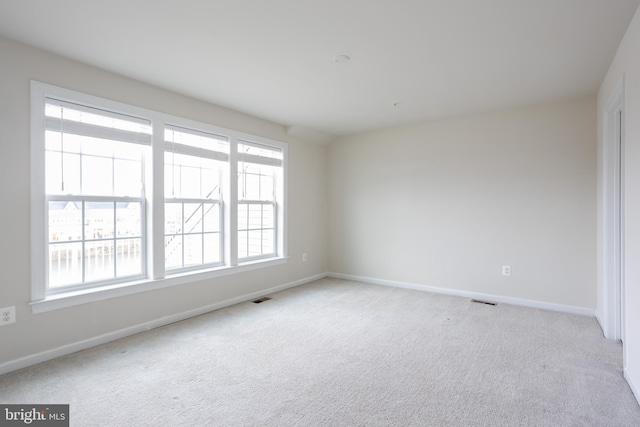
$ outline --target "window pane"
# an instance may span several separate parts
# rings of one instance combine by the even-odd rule
[[[60,193],[67,194],[81,194],[81,156],[73,154],[64,154],[63,159],[64,161],[63,168],[64,189]]]
[[[208,169],[202,169],[202,189],[201,194],[197,197],[201,198],[216,199],[220,198],[220,169]]]
[[[249,244],[248,239],[248,232],[246,231],[239,231],[238,234],[238,256],[240,259],[249,257],[248,244]]]
[[[239,204],[238,207],[238,229],[241,230],[246,230],[248,227],[249,209],[249,205],[245,204]]]
[[[263,205],[248,205],[249,209],[248,228],[251,229],[258,229],[262,228],[262,213]]]
[[[213,233],[209,234],[204,234],[204,251],[203,262],[206,264],[216,263],[221,261],[220,252],[220,235],[217,233]]]
[[[45,150],[49,151],[62,152],[62,142],[61,133],[53,131],[47,130],[45,132]]]
[[[247,173],[245,176],[245,180],[244,199],[249,200],[260,200],[260,177],[259,175]]]
[[[201,233],[203,228],[202,219],[203,221],[202,212],[202,204],[196,204],[188,203],[184,205],[185,227],[185,233]]]
[[[125,239],[116,241],[116,277],[122,277],[142,274],[142,246],[141,239]]]
[[[47,130],[45,133],[45,146],[46,150],[78,154],[82,153],[81,147],[82,139],[83,137],[76,135]]]
[[[137,197],[141,196],[142,190],[142,164],[141,160],[132,160],[114,159],[114,194],[121,196],[126,196]]]
[[[240,161],[238,166],[239,170],[238,185],[239,193],[238,197],[242,200],[250,200],[271,201],[275,200],[275,175],[277,168],[271,166],[249,163],[245,163]]]
[[[187,198],[199,198],[201,193],[200,170],[199,168],[188,166],[182,166],[180,169],[181,176],[180,197]]]
[[[263,206],[262,215],[262,227],[265,228],[275,228],[274,217],[274,210],[275,210],[273,205],[261,205]]]
[[[65,134],[65,142],[76,141],[81,145],[82,154],[85,155],[94,157],[101,157],[110,159],[114,156],[115,148],[118,143],[115,141],[111,141],[107,139],[95,138],[69,134]]]
[[[198,265],[202,264],[202,244],[203,242],[201,233],[196,235],[184,235],[184,267],[189,266]]]
[[[88,195],[113,195],[113,163],[111,158],[88,156],[82,156],[82,193]]]
[[[274,177],[271,175],[260,175],[260,195],[259,200],[270,201],[274,201]]]
[[[138,237],[142,236],[142,225],[141,206],[141,202],[123,203],[121,202],[116,204],[116,236],[120,238],[123,237]]]
[[[139,275],[143,273],[142,246],[142,202],[131,202],[61,201],[49,201],[49,239],[51,243],[49,249],[49,287],[58,287],[126,276]],[[52,242],[74,241],[81,241],[72,245],[55,244]],[[113,240],[116,233],[120,237],[136,237],[133,239]],[[84,208],[84,225],[83,222],[83,206]]]
[[[220,195],[220,190],[221,172],[224,166],[224,162],[206,158],[202,158],[165,151],[165,197],[186,198],[198,198],[219,199]]]
[[[275,252],[275,248],[274,231],[265,229],[266,230],[262,230],[262,254],[270,254]]]
[[[46,169],[47,194],[74,194],[97,195],[140,196],[142,189],[142,154],[147,148],[141,145],[94,137],[73,134],[47,131],[45,145],[47,150]],[[64,180],[64,189],[61,187]]]
[[[130,160],[138,162],[142,160],[141,158],[145,149],[144,145],[134,144],[118,141],[109,141],[109,143],[113,148],[113,154],[115,158],[125,160]]]
[[[49,242],[78,241],[82,239],[82,215],[81,204],[68,201],[49,201],[48,224]]]
[[[85,281],[89,282],[91,281],[104,280],[109,279],[114,277],[115,270],[114,249],[114,240],[108,240],[106,241],[102,241],[86,242],[84,258],[85,262]]]
[[[80,156],[75,154],[60,154],[59,152],[49,151],[45,158],[45,178],[46,186],[45,190],[47,194],[80,194]]]
[[[82,243],[68,243],[64,244],[49,244],[49,263],[48,261],[49,285],[52,288],[82,283]]]
[[[262,254],[262,232],[259,230],[255,231],[248,231],[248,257],[259,256]]]
[[[205,204],[204,207],[205,210],[204,215],[204,222],[203,224],[205,232],[216,232],[220,231],[220,204]]]
[[[238,255],[239,259],[253,257],[257,257],[275,254],[275,206],[269,202],[259,203],[240,203],[238,207],[239,219],[238,229],[239,243]]]
[[[62,154],[57,151],[47,151],[45,155],[45,193],[50,194],[61,193],[63,189],[62,188]]]
[[[216,203],[179,203],[175,202],[165,204],[165,218],[166,222],[165,233],[165,268],[170,269],[195,266],[220,262],[220,238],[219,233],[211,233],[211,231],[219,232],[220,226],[220,205]],[[184,227],[178,222],[184,210]],[[205,228],[208,233],[205,234]]]
[[[180,188],[179,178],[180,174],[176,169],[172,157],[174,156],[169,152],[165,152],[165,156],[164,181],[165,197],[177,197],[175,191],[175,187]]]
[[[182,233],[182,203],[165,203],[165,234],[169,235]]]
[[[114,237],[114,203],[108,202],[85,202],[85,239],[88,240],[112,238]]]
[[[173,236],[165,236],[165,268],[169,269],[178,268],[182,267],[182,235],[177,235]]]

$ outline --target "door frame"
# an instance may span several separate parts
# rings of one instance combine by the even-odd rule
[[[602,192],[603,213],[602,230],[603,240],[601,249],[603,270],[602,274],[603,292],[599,297],[603,300],[598,302],[602,309],[601,325],[606,338],[624,341],[625,326],[624,315],[625,290],[624,285],[624,143],[624,76],[612,94],[604,110],[603,131],[603,173]]]

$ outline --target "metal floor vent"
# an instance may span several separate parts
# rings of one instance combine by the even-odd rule
[[[472,298],[471,302],[476,303],[484,304],[487,305],[496,306],[497,304],[497,303],[485,301],[473,299]]]
[[[253,303],[257,304],[273,299],[269,297],[262,297],[264,298],[257,299],[252,301]]]

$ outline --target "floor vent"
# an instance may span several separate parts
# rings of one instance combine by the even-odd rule
[[[472,299],[471,302],[476,303],[483,304],[487,305],[496,306],[497,304],[493,302],[484,301],[480,300]]]
[[[268,297],[265,297],[251,301],[256,304],[258,304],[267,301],[271,300],[273,298]]]

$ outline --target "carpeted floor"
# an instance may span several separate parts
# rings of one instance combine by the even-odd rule
[[[0,403],[70,403],[72,426],[495,426],[640,426],[640,409],[621,373],[621,344],[604,339],[595,318],[503,305],[492,306],[474,303],[467,299],[331,279],[325,279],[272,295],[272,299],[261,304],[245,303],[67,356],[0,377]]]

